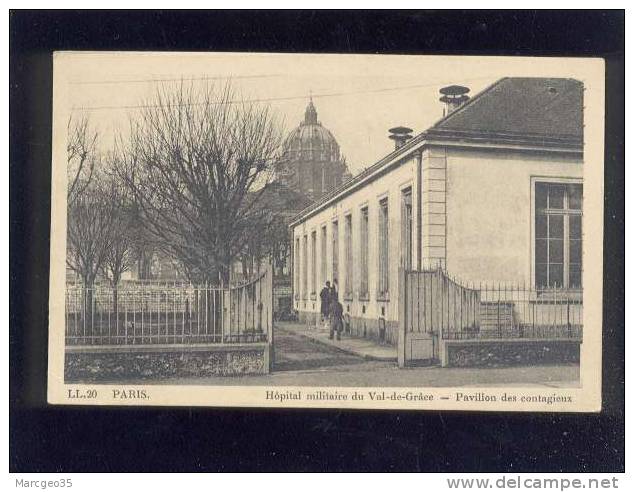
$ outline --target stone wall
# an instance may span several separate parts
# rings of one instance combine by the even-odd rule
[[[211,347],[204,350],[186,351],[171,351],[160,352],[156,351],[144,352],[131,350],[100,352],[84,350],[75,352],[70,351],[65,354],[65,382],[101,382],[133,380],[138,381],[162,381],[179,378],[198,378],[218,376],[238,376],[258,374],[265,374],[269,372],[269,347],[265,344],[258,344],[257,346]]]
[[[579,363],[580,343],[576,341],[530,341],[520,342],[492,340],[488,341],[466,342],[457,342],[445,341],[445,355],[442,366],[465,367],[490,367],[520,365],[555,364],[562,363]]]

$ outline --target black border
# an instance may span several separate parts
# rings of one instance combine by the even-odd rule
[[[233,471],[324,471],[623,472],[624,466],[624,11],[11,11],[10,22],[10,472]],[[52,81],[52,50],[248,51],[576,56],[604,57],[607,71],[605,188],[603,392],[604,410],[598,415],[431,412],[398,412],[217,409],[111,408],[54,407],[46,404]]]

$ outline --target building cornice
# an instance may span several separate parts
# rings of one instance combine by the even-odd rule
[[[418,152],[422,152],[423,148],[438,146],[472,149],[507,150],[523,152],[533,152],[583,155],[583,142],[575,137],[546,137],[539,135],[503,133],[471,132],[462,132],[446,130],[440,130],[433,128],[426,132],[419,134],[400,148],[389,154],[345,183],[295,215],[289,224],[291,228],[316,214],[370,182],[406,161],[415,158]]]
[[[436,142],[440,140],[447,142],[461,142],[473,144],[518,146],[550,151],[558,149],[566,149],[570,151],[575,151],[582,152],[583,148],[583,142],[582,138],[573,136],[549,136],[538,134],[503,132],[469,131],[463,131],[432,128],[426,132],[426,139],[430,142]]]

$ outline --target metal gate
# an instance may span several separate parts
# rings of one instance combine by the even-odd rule
[[[449,342],[464,341],[469,342],[497,340],[502,343],[520,340],[582,340],[583,324],[583,293],[581,288],[532,288],[523,284],[494,284],[462,285],[453,279],[444,270],[414,271],[399,270],[399,320],[398,359],[400,367],[417,363],[435,363],[442,357],[441,345]]]
[[[447,276],[441,269],[427,271],[400,271],[399,323],[398,361],[400,367],[413,364],[435,363],[439,361],[441,340],[445,332],[469,332],[477,329],[480,304],[480,291],[461,286]]]

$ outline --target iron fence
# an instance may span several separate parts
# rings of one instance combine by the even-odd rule
[[[407,310],[406,319],[406,331],[416,333],[428,332],[440,334],[443,339],[563,338],[568,339],[582,339],[583,311],[582,290],[557,288],[538,289],[516,284],[468,284],[452,278],[441,269],[428,271],[410,271],[405,273],[405,290]]]
[[[65,336],[67,345],[137,345],[170,344],[245,343],[270,341],[272,326],[272,286],[271,273],[267,270],[252,282],[228,288],[171,284],[150,283],[141,285],[125,284],[118,288],[99,286],[88,288],[81,286],[66,286],[66,319]]]

